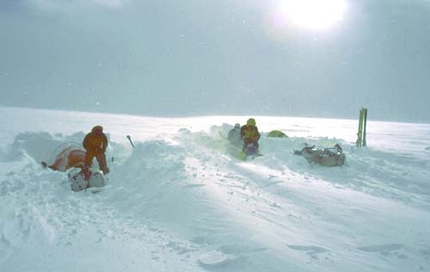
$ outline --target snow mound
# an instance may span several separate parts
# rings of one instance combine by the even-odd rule
[[[260,148],[264,155],[248,161],[238,160],[229,153],[228,143],[223,135],[232,125],[209,126],[206,118],[165,120],[140,119],[137,125],[122,116],[109,117],[118,127],[110,127],[111,131],[124,131],[124,127],[137,127],[133,136],[135,147],[131,147],[125,136],[115,132],[109,146],[109,186],[95,195],[88,191],[72,192],[65,173],[42,169],[40,160],[49,158],[58,146],[71,141],[80,142],[84,132],[69,135],[52,132],[18,132],[11,144],[2,143],[0,175],[0,266],[3,271],[116,271],[273,271],[350,271],[366,271],[425,271],[429,269],[430,235],[428,228],[430,217],[428,152],[422,148],[429,145],[428,133],[417,134],[402,147],[400,139],[408,139],[407,135],[396,137],[393,146],[385,142],[390,131],[372,135],[367,148],[356,148],[354,143],[336,135],[313,137],[303,136],[313,126],[301,120],[289,130],[281,124],[278,128],[288,132],[289,138],[277,138],[261,137]],[[347,166],[329,168],[308,163],[303,157],[292,154],[294,150],[301,149],[305,143],[322,147],[341,144],[347,157]],[[264,118],[258,118],[262,127],[268,126]],[[405,132],[414,132],[411,124]],[[162,130],[166,122],[168,129]],[[58,130],[59,124],[52,124]]]
[[[234,257],[217,250],[212,250],[214,251],[211,251],[201,255],[198,260],[200,264],[204,267],[220,267],[231,261],[235,259]]]

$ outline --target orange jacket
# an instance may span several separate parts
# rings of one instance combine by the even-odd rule
[[[97,134],[93,132],[89,132],[85,137],[83,141],[83,147],[89,152],[93,152],[97,153],[101,151],[102,152],[104,153],[108,145],[108,141],[106,135],[103,133],[97,135]]]

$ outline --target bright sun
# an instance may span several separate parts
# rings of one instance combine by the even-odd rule
[[[325,29],[329,28],[337,22],[343,19],[343,15],[346,8],[345,0],[281,0],[278,12],[282,14],[289,23],[302,27],[317,29]]]

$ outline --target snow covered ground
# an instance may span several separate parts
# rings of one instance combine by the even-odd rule
[[[188,118],[159,118],[91,113],[24,109],[0,107],[0,249],[0,272],[95,271],[321,271],[341,272],[350,271],[430,271],[430,125],[372,121],[370,108],[368,127],[368,148],[355,148],[358,120],[344,120],[253,116],[262,134],[260,142],[262,156],[249,161],[239,161],[229,154],[230,148],[223,137],[236,122],[244,124],[249,116],[207,116]],[[42,169],[40,162],[50,160],[57,147],[66,142],[81,142],[85,134],[96,124],[103,125],[111,141],[107,154],[110,170],[108,186],[100,193],[72,192],[65,173]],[[306,143],[328,148],[339,142],[347,155],[347,166],[328,168],[310,164],[300,156],[293,155],[293,150],[303,148]],[[265,134],[275,129],[284,131],[290,138],[266,138]],[[131,135],[135,145],[133,150],[125,135]]]

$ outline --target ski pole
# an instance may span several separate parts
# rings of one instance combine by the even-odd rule
[[[134,144],[133,143],[130,135],[128,135],[126,136],[130,143],[133,148],[134,148]]]

